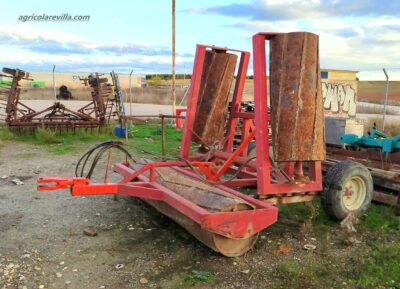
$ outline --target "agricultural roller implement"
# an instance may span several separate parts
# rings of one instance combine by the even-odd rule
[[[358,173],[365,172],[363,166],[350,164],[333,168],[336,173],[326,182],[323,190],[321,163],[325,155],[323,115],[318,48],[318,35],[296,31],[295,33],[259,33],[253,36],[254,94],[254,111],[249,112],[241,110],[241,102],[250,56],[249,52],[213,46],[197,45],[179,159],[172,161],[155,162],[146,160],[135,160],[118,142],[110,142],[99,145],[88,152],[82,159],[85,164],[89,156],[97,150],[96,159],[108,149],[114,148],[125,151],[127,162],[113,164],[113,170],[122,178],[117,182],[90,183],[93,164],[88,175],[83,176],[83,170],[77,170],[75,178],[46,177],[38,180],[38,190],[43,191],[70,188],[72,196],[112,194],[140,198],[181,225],[199,240],[212,249],[226,256],[240,256],[252,248],[260,232],[277,221],[278,215],[277,204],[309,201],[323,191],[322,203],[332,217],[343,219],[350,213],[360,215],[370,202],[369,195],[371,189],[368,176],[359,177]],[[266,44],[268,40],[270,45],[270,95],[267,89],[267,77]],[[234,139],[239,121],[242,129],[240,145],[234,147]],[[234,188],[257,187],[255,195],[247,195]],[[345,200],[351,195],[356,195],[357,204]],[[354,184],[365,184],[357,190]],[[357,177],[357,182],[351,181],[353,176]],[[256,148],[251,153],[249,147]]]

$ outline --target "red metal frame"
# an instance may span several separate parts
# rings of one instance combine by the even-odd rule
[[[90,180],[85,178],[78,178],[68,179],[53,177],[38,179],[38,191],[44,191],[71,188],[71,195],[75,196],[109,194],[117,194],[125,196],[136,197],[147,199],[163,201],[181,213],[190,218],[200,225],[202,229],[230,238],[246,238],[262,230],[277,221],[278,208],[222,186],[218,187],[252,204],[256,209],[250,210],[234,212],[227,212],[211,213],[167,188],[153,181],[152,172],[148,178],[142,174],[148,170],[153,171],[158,167],[174,167],[177,171],[194,177],[194,175],[186,170],[176,168],[179,166],[184,166],[184,162],[161,162],[159,163],[150,163],[136,171],[124,163],[119,163],[114,165],[114,171],[122,176],[122,180],[117,183],[109,183],[89,184]]]
[[[185,127],[182,140],[181,147],[180,157],[187,159],[189,157],[193,136],[193,129],[198,100],[204,61],[207,48],[215,51],[232,52],[240,53],[240,59],[238,71],[235,83],[232,104],[234,101],[236,105],[232,105],[231,112],[240,111],[240,105],[250,57],[250,53],[246,51],[231,49],[225,47],[221,47],[202,45],[197,45],[189,93],[188,95],[189,99],[187,107],[185,122]],[[230,118],[228,121],[228,131],[233,133],[234,129],[237,124],[237,119]],[[231,146],[231,138],[233,143],[233,134],[228,134],[226,140]]]
[[[284,170],[273,166],[269,152],[269,127],[270,117],[268,111],[268,100],[266,70],[266,41],[274,37],[278,33],[260,33],[253,36],[254,88],[255,113],[241,112],[241,105],[242,97],[250,55],[249,52],[211,46],[197,45],[195,60],[192,77],[192,81],[189,93],[189,98],[181,147],[180,158],[195,160],[201,159],[206,160],[213,159],[214,164],[221,161],[221,150],[225,153],[222,165],[215,171],[200,170],[210,181],[221,181],[224,174],[237,172],[237,168],[231,166],[238,163],[238,157],[246,157],[249,142],[256,140],[256,158],[255,173],[248,172],[248,176],[228,182],[229,186],[237,186],[254,185],[254,179],[257,179],[257,191],[260,196],[265,196],[279,194],[318,192],[322,190],[322,178],[321,161],[307,162],[308,168],[307,175],[303,177],[303,162],[290,162],[284,165]],[[193,128],[196,115],[197,105],[205,54],[207,49],[227,52],[231,51],[240,53],[240,58],[231,107],[227,123],[226,135],[222,149],[202,155],[189,156],[193,138]],[[242,130],[240,146],[234,150],[233,144],[236,128],[241,118],[242,122]]]
[[[180,130],[181,129],[183,128],[184,120],[183,118],[182,120],[182,114],[185,113],[186,113],[187,109],[185,108],[178,108],[180,109],[176,109],[175,113],[176,117],[175,120],[176,128]]]
[[[114,165],[114,171],[122,176],[122,180],[117,183],[110,183],[90,184],[88,179],[82,178],[67,179],[53,178],[38,179],[38,190],[53,190],[71,187],[71,194],[75,196],[82,195],[113,194],[163,201],[184,215],[192,219],[204,229],[231,238],[245,238],[267,227],[277,220],[277,208],[271,205],[268,200],[261,201],[232,189],[234,187],[257,185],[258,197],[264,197],[269,195],[314,192],[320,192],[322,187],[321,161],[308,162],[307,176],[303,174],[303,162],[290,162],[285,164],[284,168],[274,165],[269,154],[269,130],[268,126],[270,119],[267,106],[268,100],[266,70],[266,41],[272,38],[276,34],[266,33],[260,33],[253,36],[255,113],[246,113],[241,111],[241,100],[250,56],[249,52],[205,45],[197,45],[184,127],[180,155],[181,160],[173,162],[157,162],[149,163],[136,170],[127,164],[119,163]],[[240,54],[240,58],[231,107],[227,123],[227,129],[225,139],[222,143],[222,147],[217,150],[211,149],[206,153],[189,154],[192,146],[194,124],[205,56],[207,49],[223,52],[231,51]],[[204,179],[204,177],[217,187],[252,204],[255,209],[251,210],[232,212],[211,213],[156,182],[156,169],[161,167],[172,167],[176,172],[198,179]],[[235,149],[232,144],[240,118],[243,124],[241,144]],[[247,158],[247,150],[249,143],[255,140],[257,157],[254,161]],[[225,174],[234,174],[236,178],[224,181]]]
[[[284,194],[296,192],[318,192],[322,190],[322,178],[321,161],[308,162],[309,166],[309,182],[298,182],[294,184],[289,182],[281,183],[271,183],[271,161],[269,155],[269,136],[268,123],[270,119],[267,106],[268,102],[266,68],[266,40],[270,40],[278,33],[258,33],[253,36],[253,58],[254,80],[255,121],[256,131],[257,174],[257,190],[260,195],[277,194]],[[302,163],[298,161],[299,165],[298,168],[302,168]],[[289,173],[288,177],[292,177]]]

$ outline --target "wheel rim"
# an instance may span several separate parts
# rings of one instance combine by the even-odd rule
[[[355,210],[359,209],[362,205],[366,196],[366,185],[364,181],[361,177],[357,176],[352,177],[346,181],[342,194],[342,198],[344,206],[349,210]]]

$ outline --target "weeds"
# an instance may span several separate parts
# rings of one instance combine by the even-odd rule
[[[350,280],[354,285],[358,285],[362,288],[400,288],[400,243],[390,243],[386,242],[377,246],[371,251],[366,250],[365,247],[361,247],[350,260],[354,265],[348,267],[352,269],[347,272]]]
[[[364,132],[365,134],[373,128],[374,124],[376,124],[376,128],[379,130],[383,129],[382,128],[382,118],[380,117],[376,117],[374,118],[373,118],[363,121],[364,125]],[[395,136],[398,134],[400,134],[400,125],[399,125],[396,123],[389,123],[385,122],[385,134],[389,135],[390,136]]]
[[[69,131],[55,132],[57,131],[41,128],[36,129],[34,133],[26,134],[11,131],[5,127],[0,127],[0,139],[4,140],[25,142],[43,146],[48,151],[54,154],[61,155],[70,153],[75,151],[86,144],[103,142],[109,140],[122,140],[113,134],[113,127],[117,124],[112,124],[109,126],[100,130],[96,129],[77,129],[73,132]],[[161,138],[161,126],[157,123],[150,123],[148,124],[139,124],[132,127],[133,137],[128,139],[127,147],[135,153],[141,155],[147,155],[151,158],[160,158],[162,153]],[[176,158],[179,154],[182,132],[175,129],[174,127],[165,125],[165,139],[166,157],[171,158]]]
[[[299,234],[301,230],[301,224],[308,221],[311,227],[307,233],[312,234],[317,238],[317,249],[312,254],[301,249],[302,243],[287,243],[292,246],[296,259],[289,259],[293,255],[287,254],[284,261],[276,262],[277,266],[274,270],[274,282],[281,288],[400,288],[400,244],[389,240],[399,240],[400,224],[399,218],[393,215],[393,208],[376,204],[372,204],[357,226],[360,236],[361,243],[353,247],[337,246],[339,224],[329,218],[321,208],[318,198],[308,205],[301,203],[280,206],[279,211],[280,219],[290,220],[295,226],[279,223],[268,228],[268,232],[277,238],[283,233]],[[111,127],[102,132],[78,130],[74,133],[57,133],[45,130],[39,130],[33,135],[19,135],[0,127],[0,136],[1,140],[23,141],[39,145],[56,154],[63,154],[71,152],[78,148],[89,144],[117,138],[113,136]],[[140,155],[147,154],[159,158],[161,154],[161,132],[159,124],[145,124],[133,126],[133,137],[128,140],[129,150]],[[207,271],[194,270],[187,273],[178,273],[175,286],[170,288],[207,287],[214,288],[217,281],[214,274]],[[165,127],[167,156],[172,157],[176,156],[179,149],[181,137],[181,132],[170,126]],[[238,260],[246,260],[245,256]]]
[[[36,140],[39,144],[53,144],[62,143],[63,141],[59,138],[57,136],[55,131],[43,128],[38,128],[35,132],[34,136]]]
[[[162,139],[161,130],[161,126],[158,124],[146,124],[142,125],[137,125],[133,126],[132,130],[133,138],[128,141],[128,145],[138,153],[141,154],[146,154],[152,157],[159,158],[162,154],[161,137]],[[165,138],[166,158],[175,158],[179,155],[180,147],[180,143],[182,136],[182,132],[171,126],[165,125]]]
[[[291,288],[295,289],[302,288],[317,288],[321,280],[324,280],[324,276],[328,274],[326,267],[320,265],[316,263],[310,257],[305,264],[297,261],[291,260],[284,261],[280,263],[277,267],[276,272],[277,276],[286,288]]]
[[[106,128],[102,131],[93,130],[77,129],[73,132],[69,131],[70,132],[61,131],[63,132],[57,132],[53,130],[42,128],[38,128],[31,134],[14,132],[4,127],[0,127],[0,139],[3,140],[25,142],[41,146],[49,152],[57,155],[61,155],[70,153],[86,143],[104,141],[115,138],[110,128]]]
[[[183,283],[187,286],[193,286],[197,284],[198,283],[204,283],[213,284],[216,280],[215,281],[215,276],[211,273],[207,271],[192,270],[191,273],[184,277]]]
[[[365,231],[369,230],[379,231],[384,234],[389,234],[395,231],[400,231],[400,218],[393,215],[393,208],[387,206],[376,204],[372,204],[364,215],[361,217],[360,228]]]

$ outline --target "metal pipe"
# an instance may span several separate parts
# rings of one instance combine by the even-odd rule
[[[129,95],[130,111],[130,115],[132,115],[132,91],[131,82],[131,78],[133,71],[132,69],[129,76]]]
[[[164,162],[165,158],[165,150],[166,152],[165,147],[165,121],[164,123],[165,116],[162,115],[161,118],[161,127],[162,139],[161,137],[162,145],[162,159]]]
[[[255,160],[249,161],[249,158],[247,157],[239,157],[241,156],[234,158],[234,163],[237,164],[241,165],[245,164],[249,167],[255,170],[257,169],[257,164]],[[213,156],[215,156],[217,158],[225,160],[229,159],[232,154],[230,153],[218,150],[214,151],[213,152]]]
[[[187,117],[183,116],[166,115],[160,114],[156,114],[158,115],[122,115],[121,114],[120,119],[133,119],[134,121],[134,118],[162,118],[160,117],[167,118],[177,118],[184,119]]]
[[[56,101],[57,97],[56,99],[56,94],[55,79],[55,67],[57,66],[53,65],[52,75],[53,79],[53,88],[54,98]]]
[[[172,96],[173,100],[172,107],[172,114],[175,115],[176,107],[176,86],[175,79],[176,67],[175,58],[176,54],[175,39],[175,0],[172,0]]]
[[[388,96],[389,84],[389,78],[387,73],[384,67],[383,70],[383,71],[385,75],[386,79],[385,92],[385,96],[383,112],[382,121],[382,132],[384,132],[385,124],[386,109]]]

